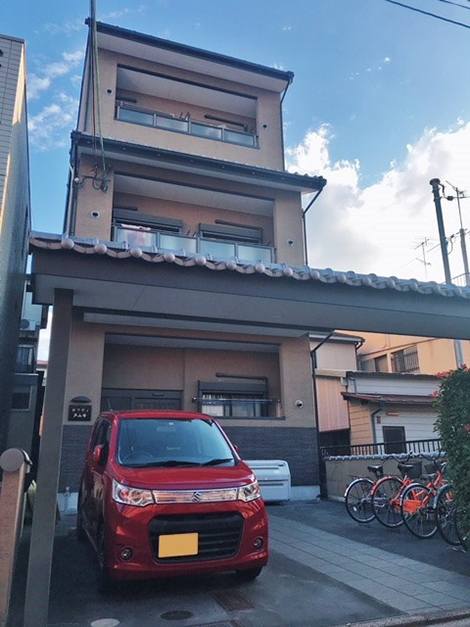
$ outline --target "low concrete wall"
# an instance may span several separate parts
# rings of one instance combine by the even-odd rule
[[[384,464],[384,473],[400,476],[397,466],[397,461],[390,459],[384,460],[380,457],[367,459],[339,459],[325,460],[327,482],[328,498],[335,500],[342,499],[347,486],[354,478],[365,476],[369,477],[374,481],[374,475],[367,470],[367,465],[377,465]],[[416,459],[414,462],[410,461],[409,463],[416,463]]]

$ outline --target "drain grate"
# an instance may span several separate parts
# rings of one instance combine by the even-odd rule
[[[218,602],[221,607],[227,611],[237,611],[251,609],[255,607],[255,604],[237,591],[226,591],[214,592],[211,593],[212,597]]]
[[[191,612],[182,610],[174,610],[172,611],[168,611],[160,615],[162,619],[171,621],[174,620],[185,620],[193,617],[193,614]]]

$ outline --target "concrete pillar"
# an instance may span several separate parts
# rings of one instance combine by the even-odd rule
[[[5,451],[0,458],[0,466],[3,471],[3,476],[0,500],[0,627],[4,627],[7,623],[9,610],[11,587],[15,565],[17,549],[22,527],[23,515],[25,474],[29,471],[30,461],[26,453],[19,448],[12,448]]]
[[[306,335],[299,338],[284,339],[280,347],[280,368],[282,411],[287,418],[290,426],[315,428],[313,392],[309,337]]]
[[[24,627],[47,627],[48,618],[49,594],[54,536],[56,520],[56,506],[62,435],[62,419],[64,408],[64,396],[72,320],[73,291],[56,289],[54,293],[53,318],[51,333],[49,366],[44,409],[44,425],[39,454],[37,488],[32,528],[25,605]]]

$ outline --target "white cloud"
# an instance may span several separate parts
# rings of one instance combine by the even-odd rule
[[[387,56],[383,58],[382,62],[385,63],[389,63],[391,62],[391,58]]]
[[[401,165],[393,161],[377,183],[366,186],[361,185],[361,166],[358,160],[331,162],[329,147],[334,138],[330,127],[326,125],[308,133],[300,145],[286,149],[289,169],[307,174],[325,176],[329,183],[308,212],[309,263],[315,267],[332,267],[336,269],[408,277],[426,278],[424,264],[416,259],[421,253],[415,246],[426,236],[435,240],[438,236],[430,179],[438,176],[442,182],[448,180],[461,189],[465,189],[470,169],[470,122],[444,132],[427,128],[416,143],[407,146],[407,156]],[[426,267],[429,280],[443,281],[443,274],[440,250],[430,244],[427,250],[427,259],[432,265]],[[443,211],[448,236],[458,230],[456,203],[443,200]],[[459,245],[455,245],[450,260],[453,277],[462,272]]]
[[[52,62],[43,66],[40,75],[33,73],[29,75],[28,84],[28,96],[29,100],[37,98],[45,91],[51,87],[53,81],[58,78],[67,74],[80,65],[84,57],[84,50],[80,49],[73,52],[64,52],[62,55],[62,61]]]
[[[38,35],[44,32],[54,36],[59,34],[68,36],[79,31],[86,26],[85,25],[83,18],[76,18],[76,19],[67,21],[62,24],[50,23],[44,24],[40,30],[36,31]]]
[[[292,29],[292,25],[283,25],[282,30],[288,32],[286,31],[291,31]]]
[[[55,98],[54,102],[46,106],[37,114],[29,117],[28,127],[31,145],[37,150],[41,152],[60,147],[64,147],[68,144],[70,131],[75,125],[78,108],[78,100],[64,93],[59,93]]]

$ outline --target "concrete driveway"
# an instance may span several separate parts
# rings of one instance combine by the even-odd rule
[[[467,555],[450,550],[438,539],[422,542],[409,536],[405,531],[391,532],[374,524],[364,528],[349,520],[342,504],[326,502],[284,504],[269,507],[273,555],[268,566],[256,581],[242,584],[230,573],[214,576],[133,583],[120,586],[108,596],[97,594],[95,587],[95,558],[90,546],[76,542],[73,536],[74,516],[65,516],[58,526],[54,554],[49,622],[56,627],[115,627],[119,624],[123,627],[291,627],[327,627],[363,621],[378,623],[380,618],[448,609],[470,608],[470,560]],[[22,547],[18,576],[15,582],[11,627],[21,627],[27,546]]]

